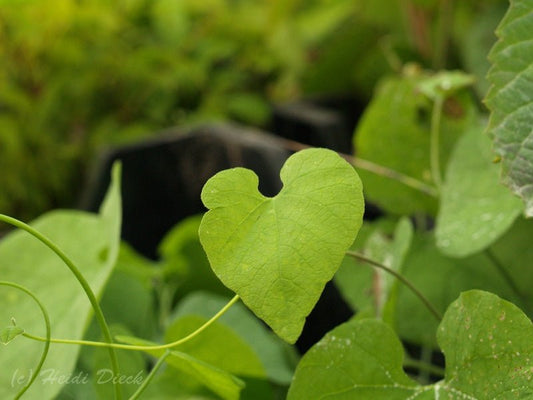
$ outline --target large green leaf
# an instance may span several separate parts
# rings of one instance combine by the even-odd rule
[[[62,338],[81,339],[87,326],[92,309],[86,295],[72,273],[52,251],[26,232],[16,231],[4,238],[0,244],[0,269],[3,280],[16,282],[32,290],[42,302],[50,314],[52,336]],[[115,169],[113,181],[99,216],[77,211],[55,211],[47,214],[32,223],[33,227],[47,236],[63,250],[73,260],[87,280],[96,295],[100,295],[115,263],[119,247],[121,212],[119,170]],[[29,371],[35,367],[42,349],[42,343],[19,339],[0,349],[2,362],[5,367],[0,372],[0,398],[11,398],[27,382]],[[79,351],[79,346],[52,345],[41,374],[24,396],[28,399],[50,399],[56,396],[61,389],[60,379],[65,380],[73,370]],[[12,316],[28,333],[44,336],[44,324],[38,308],[23,293],[3,288],[0,292],[0,320],[8,322]],[[56,376],[55,380],[46,380]]]
[[[314,398],[326,398],[334,400],[375,399],[399,400],[422,399],[533,399],[533,371],[531,365],[533,354],[533,328],[529,319],[515,306],[490,293],[479,291],[464,292],[448,309],[439,327],[438,340],[446,358],[445,379],[432,385],[422,386],[409,379],[402,369],[403,351],[401,343],[390,328],[383,323],[372,319],[352,320],[332,330],[304,356],[298,367],[288,396],[289,400],[304,400]]]
[[[442,187],[441,201],[436,224],[436,233],[437,246],[447,255],[460,257],[473,254],[487,247],[507,230],[522,210],[522,205],[519,199],[514,196],[504,187],[499,184],[499,167],[492,163],[490,140],[481,132],[483,128],[479,127],[468,132],[458,141],[449,162],[444,183]]]
[[[357,174],[351,166],[333,151],[322,149],[308,149],[289,157],[280,174],[285,187],[273,198],[264,197],[258,190],[258,178],[252,171],[240,168],[220,172],[207,182],[202,192],[202,200],[210,210],[205,215],[200,226],[200,239],[215,272],[225,285],[236,292],[253,312],[271,326],[276,333],[291,344],[299,337],[306,318],[316,303],[327,281],[331,279],[341,262],[345,252],[353,241],[361,225],[364,206],[361,183]]]
[[[488,78],[492,85],[486,98],[486,102],[491,111],[491,116],[488,131],[494,142],[494,150],[502,157],[502,175],[504,183],[523,199],[526,206],[526,212],[527,216],[533,216],[533,63],[533,3],[528,0],[516,0],[511,2],[511,6],[498,28],[496,32],[500,39],[492,49],[489,57],[492,63]]]
[[[432,78],[424,75],[416,75],[412,77],[386,78],[380,83],[372,100],[362,117],[355,131],[354,142],[357,156],[414,178],[431,186],[430,158],[429,154],[430,144],[430,125],[431,103],[422,92],[420,85]],[[436,199],[390,178],[366,171],[359,171],[365,187],[365,196],[385,210],[397,214],[411,214],[424,212],[435,215],[437,207]],[[457,95],[449,99],[450,111],[445,110],[441,124],[440,157],[443,166],[447,161],[448,155],[456,140],[464,129],[471,124],[474,112],[471,100],[465,95]]]

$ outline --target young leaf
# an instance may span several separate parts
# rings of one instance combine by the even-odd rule
[[[1,330],[0,331],[0,343],[6,345],[12,341],[12,340],[21,335],[24,333],[24,329],[21,328],[17,326],[16,326],[11,325]]]
[[[499,184],[499,169],[497,165],[493,164],[489,138],[483,135],[480,127],[468,132],[458,141],[450,159],[442,191],[441,201],[436,223],[436,236],[437,246],[446,254],[450,256],[462,257],[473,254],[487,247],[507,230],[522,210],[522,205],[519,199],[514,196],[504,187]]]
[[[519,398],[530,399],[533,393],[533,370],[531,366],[533,333],[531,322],[517,307],[490,293],[475,290],[463,293],[448,309],[438,330],[438,341],[446,357],[445,379],[432,385],[422,386],[409,379],[402,369],[403,351],[401,343],[390,328],[383,323],[372,319],[353,320],[339,326],[329,333],[304,356],[297,369],[288,396],[288,400],[301,400],[313,398],[326,398],[334,400],[365,399],[387,400],[436,399],[504,399]]]
[[[72,273],[52,251],[36,239],[25,232],[15,231],[4,238],[0,244],[1,275],[3,279],[19,283],[31,289],[42,302],[50,314],[52,332],[55,337],[81,339],[88,324],[92,309],[86,295]],[[48,237],[69,255],[82,272],[96,295],[100,296],[114,266],[119,247],[121,212],[119,171],[115,168],[112,182],[99,215],[76,211],[53,211],[32,222],[32,226]],[[11,398],[27,381],[28,376],[42,350],[42,343],[19,340],[2,349],[2,363],[11,367],[0,370],[0,398]],[[74,369],[80,346],[52,346],[39,376],[23,398],[40,400],[54,398],[62,388],[61,383]],[[31,334],[45,335],[39,309],[22,294],[4,289],[0,290],[0,320],[16,316],[18,324]],[[51,370],[58,379],[46,380]],[[13,385],[13,371],[18,371],[17,379]]]
[[[333,151],[322,149],[308,149],[295,154],[289,158],[280,173],[284,186],[278,195],[270,199],[259,193],[257,176],[250,170],[237,168],[220,172],[207,182],[202,192],[202,199],[209,211],[204,215],[199,232],[201,241],[214,271],[225,285],[239,294],[245,304],[287,342],[294,343],[301,333],[305,320],[317,301],[327,281],[331,279],[342,261],[345,252],[353,241],[361,225],[364,206],[361,181],[352,167]]]
[[[529,0],[517,0],[511,2],[511,6],[498,28],[496,32],[500,40],[494,45],[489,56],[492,66],[488,76],[492,86],[485,100],[491,112],[488,131],[494,142],[494,150],[502,158],[502,169],[503,181],[511,190],[522,198],[526,207],[527,216],[533,216],[533,132],[531,128],[533,124],[533,3]]]
[[[461,71],[441,71],[432,76],[422,80],[417,87],[420,91],[430,99],[435,100],[439,97],[446,97],[465,87],[467,87],[473,84],[476,78]]]

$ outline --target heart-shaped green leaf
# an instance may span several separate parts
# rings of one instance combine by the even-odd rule
[[[342,261],[344,254],[355,238],[362,222],[364,207],[361,182],[355,170],[335,152],[323,149],[308,149],[295,154],[289,158],[279,174],[284,185],[279,194],[272,198],[265,197],[258,190],[258,178],[252,171],[240,168],[223,171],[211,178],[203,188],[202,199],[209,211],[204,215],[199,231],[200,239],[214,271],[224,284],[238,294],[249,308],[269,325],[282,338],[291,344],[299,337],[306,317],[315,305],[327,281],[331,279]]]

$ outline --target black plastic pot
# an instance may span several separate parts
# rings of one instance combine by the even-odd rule
[[[353,154],[352,137],[355,126],[365,106],[364,102],[352,97],[333,97],[325,98],[307,99],[273,106],[272,117],[269,126],[270,130],[281,137],[315,147],[323,147],[347,154]]]

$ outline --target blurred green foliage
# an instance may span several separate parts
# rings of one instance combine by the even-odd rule
[[[269,118],[269,103],[309,94],[354,93],[368,100],[378,79],[410,60],[429,66],[438,50],[438,17],[442,0],[379,0],[370,2],[359,0],[119,0],[111,2],[102,0],[56,0],[52,3],[35,0],[0,0],[0,211],[26,220],[53,207],[74,205],[85,180],[87,166],[97,150],[104,146],[139,139],[171,126],[228,119],[261,126]],[[476,11],[502,1],[489,0],[482,2],[458,2],[454,11],[461,26],[452,33],[467,33]],[[478,38],[491,31],[492,26],[478,26],[475,31]],[[483,67],[469,51],[469,63],[483,72]]]

